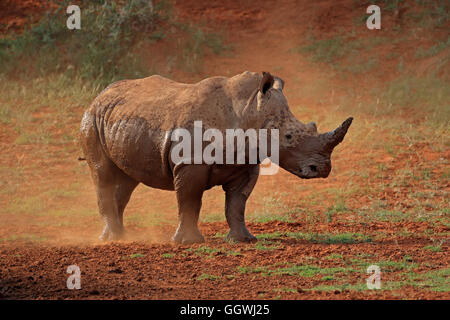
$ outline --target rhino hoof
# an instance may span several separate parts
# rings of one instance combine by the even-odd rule
[[[245,242],[249,243],[253,242],[257,242],[257,238],[254,236],[250,234],[244,235],[240,235],[232,233],[228,233],[225,240],[228,242]]]
[[[205,242],[205,241],[204,237],[200,234],[189,235],[177,233],[172,238],[173,241],[180,244],[188,244],[201,243]]]
[[[99,239],[106,242],[107,241],[111,241],[123,239],[124,235],[124,231],[118,232],[112,232],[108,229],[105,229],[99,237]]]

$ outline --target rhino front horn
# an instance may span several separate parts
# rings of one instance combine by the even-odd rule
[[[353,117],[350,117],[344,121],[339,127],[334,130],[327,133],[323,134],[325,148],[329,150],[333,150],[333,148],[339,144],[343,140],[345,135],[353,120]]]

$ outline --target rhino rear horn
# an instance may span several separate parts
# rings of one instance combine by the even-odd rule
[[[263,77],[260,83],[260,85],[259,90],[264,94],[273,86],[274,80],[273,76],[269,73],[267,72],[263,72]]]
[[[353,117],[350,117],[344,121],[339,127],[332,131],[326,133],[322,135],[322,137],[324,141],[324,146],[326,149],[331,151],[335,147],[340,143],[342,142],[353,120]]]

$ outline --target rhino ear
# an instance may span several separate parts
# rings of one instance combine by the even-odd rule
[[[273,76],[269,73],[267,72],[263,72],[263,77],[260,83],[259,90],[264,94],[273,86],[274,80]]]
[[[273,87],[274,89],[283,90],[284,86],[284,80],[280,78],[275,76],[274,78],[274,82]]]

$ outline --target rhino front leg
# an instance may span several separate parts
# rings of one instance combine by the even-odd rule
[[[254,166],[244,174],[223,187],[226,193],[225,214],[230,230],[226,238],[227,241],[249,242],[253,242],[257,240],[248,230],[245,224],[245,210],[246,202],[256,183],[259,173],[259,166]]]
[[[175,242],[184,244],[199,243],[204,242],[204,238],[198,228],[198,223],[199,215],[202,203],[202,197],[208,177],[208,168],[203,166],[186,166],[176,171],[175,182],[175,187],[178,205],[178,213],[179,223],[176,232],[172,238]]]

